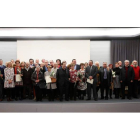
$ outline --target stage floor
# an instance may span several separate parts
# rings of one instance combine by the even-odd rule
[[[27,99],[20,101],[14,101],[8,102],[5,100],[1,102],[0,103],[0,112],[140,112],[140,99],[136,99],[128,100],[127,98],[123,100],[121,99],[114,99],[114,96],[113,99],[103,100],[99,99],[98,101],[94,101],[93,99],[89,101],[84,100],[70,101],[65,101],[61,102],[57,100],[56,100],[52,102],[51,100],[51,102],[44,98],[42,102],[37,102],[33,100],[29,100]]]

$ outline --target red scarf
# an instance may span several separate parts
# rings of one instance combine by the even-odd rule
[[[21,71],[21,67],[19,66],[20,67],[15,66],[15,74],[17,74],[17,69],[18,67]]]

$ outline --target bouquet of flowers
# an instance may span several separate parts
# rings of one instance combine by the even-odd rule
[[[55,73],[54,70],[52,73],[51,71],[50,77],[54,77]]]
[[[77,73],[77,77],[82,80],[82,74],[79,70]]]
[[[115,73],[116,72],[112,71],[112,75],[114,79],[116,76],[115,77]]]

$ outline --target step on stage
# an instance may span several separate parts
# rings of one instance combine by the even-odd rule
[[[70,101],[65,101],[61,102],[56,100],[52,102],[50,102],[46,99],[42,99],[44,100],[42,102],[38,102],[31,100],[25,99],[27,100],[18,101],[14,101],[8,102],[5,100],[1,102],[0,103],[0,112],[140,112],[140,99],[136,99],[128,100],[127,98],[123,100],[121,99],[113,99],[103,100],[99,99],[98,101],[94,101],[93,99],[89,101],[84,100]]]

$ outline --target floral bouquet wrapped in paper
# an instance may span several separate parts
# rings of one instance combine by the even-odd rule
[[[50,75],[52,83],[55,83],[56,82],[56,78],[54,78],[55,72],[53,70],[53,73],[52,71]]]
[[[115,73],[116,72],[112,71],[112,75],[114,79],[116,76],[115,77]]]

